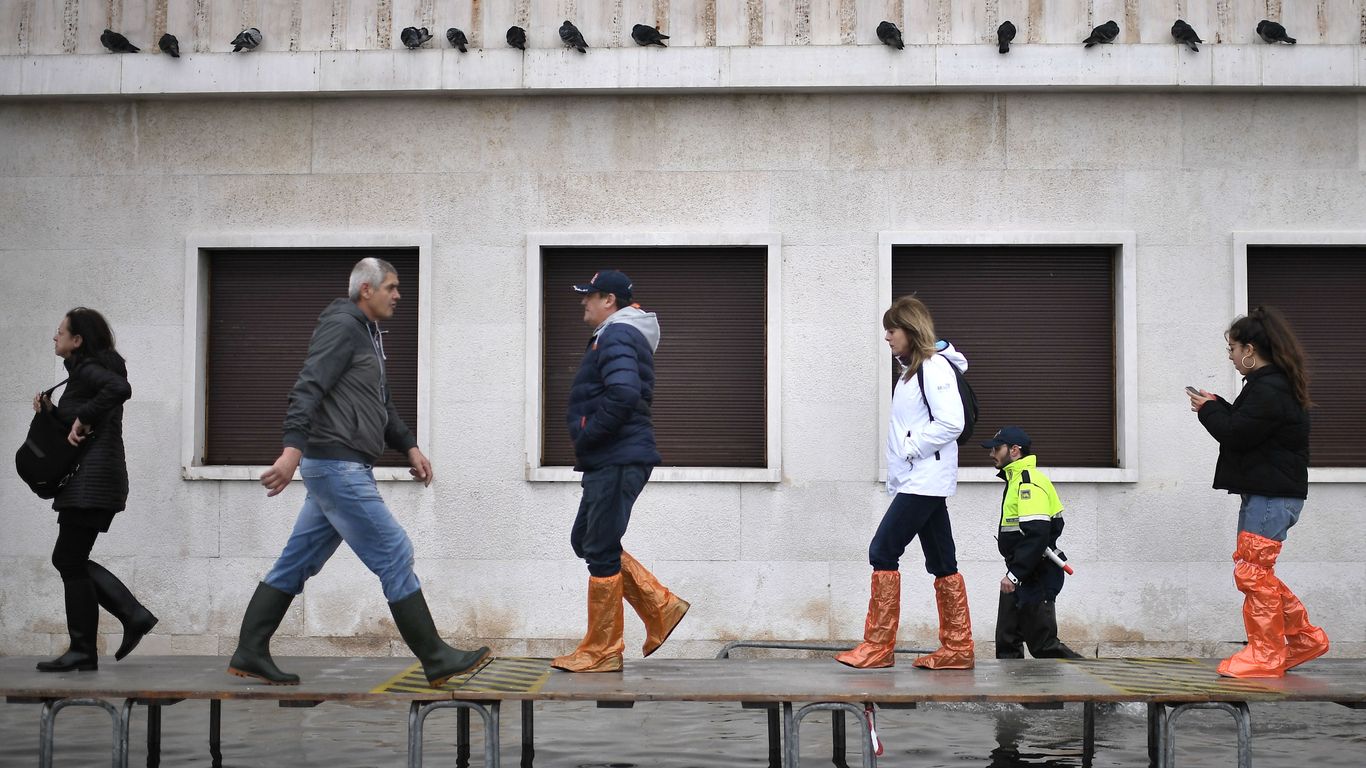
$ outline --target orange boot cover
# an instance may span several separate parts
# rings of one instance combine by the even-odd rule
[[[933,653],[916,658],[912,666],[928,669],[970,669],[974,667],[974,647],[966,588],[961,574],[956,574],[936,579],[934,583],[939,616],[940,636],[941,647]]]
[[[588,591],[588,626],[586,635],[573,653],[553,659],[551,667],[572,672],[607,672],[620,671],[622,667],[623,637],[623,576],[619,573],[609,577],[590,577]]]
[[[1236,587],[1245,595],[1243,614],[1248,643],[1246,647],[1222,662],[1218,668],[1219,675],[1241,678],[1274,678],[1283,676],[1286,659],[1285,632],[1281,584],[1274,574],[1274,563],[1281,549],[1281,543],[1249,532],[1239,532],[1238,552],[1241,557],[1233,569]]]
[[[834,658],[840,663],[857,668],[879,668],[894,666],[894,651],[899,622],[900,588],[900,571],[886,571],[874,570],[871,580],[871,593],[865,625],[864,642],[852,649],[838,654]]]
[[[1329,640],[1323,629],[1310,623],[1307,611],[1296,595],[1281,581],[1280,589],[1283,605],[1283,618],[1287,644],[1285,665],[1283,669],[1287,670],[1323,655],[1329,650]]]
[[[643,655],[648,657],[664,643],[689,609],[690,604],[678,597],[660,583],[654,575],[633,557],[624,551],[621,555],[621,573],[623,577],[623,595],[644,623],[647,634],[642,650]]]

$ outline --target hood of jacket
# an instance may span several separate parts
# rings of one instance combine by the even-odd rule
[[[638,306],[632,305],[615,312],[594,330],[594,336],[600,334],[604,328],[610,325],[620,323],[629,325],[639,331],[649,344],[652,352],[657,351],[658,344],[660,339],[660,330],[656,313],[642,311]]]

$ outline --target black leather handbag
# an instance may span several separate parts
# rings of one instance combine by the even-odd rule
[[[79,468],[80,446],[73,446],[68,441],[70,426],[63,423],[56,415],[56,408],[51,403],[51,394],[68,381],[64,380],[43,393],[41,405],[31,421],[25,441],[16,453],[15,460],[17,473],[37,496],[44,499],[53,499]]]

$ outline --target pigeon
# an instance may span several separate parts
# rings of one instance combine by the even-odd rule
[[[169,33],[165,33],[160,38],[158,42],[158,46],[161,51],[175,58],[180,56],[177,37]]]
[[[661,47],[667,47],[663,41],[669,39],[669,35],[663,35],[656,27],[640,24],[635,24],[632,29],[631,36],[636,43],[641,46],[657,45]]]
[[[522,27],[513,25],[506,31],[506,40],[510,46],[524,51],[526,46],[527,39],[526,32]]]
[[[998,49],[999,53],[1004,54],[1009,52],[1011,42],[1014,38],[1016,34],[1016,28],[1011,21],[1007,20],[998,27]]]
[[[1179,19],[1173,24],[1171,31],[1173,37],[1177,42],[1185,45],[1193,51],[1198,52],[1200,48],[1195,44],[1203,42],[1193,28],[1183,20]]]
[[[452,47],[456,48],[462,53],[467,53],[468,40],[464,32],[457,28],[451,27],[446,32],[446,38]]]
[[[1094,28],[1090,36],[1083,40],[1087,48],[1097,44],[1112,44],[1119,34],[1119,26],[1115,21],[1111,20]]]
[[[877,37],[883,44],[900,50],[904,48],[904,44],[902,40],[901,32],[895,24],[889,21],[881,21],[876,30]]]
[[[585,53],[588,46],[579,29],[570,20],[565,20],[559,29],[559,36],[566,46],[576,49],[581,53]]]
[[[431,35],[426,27],[419,28],[413,27],[407,27],[400,31],[400,39],[403,45],[409,49],[415,49],[419,48],[431,39]]]
[[[132,44],[125,36],[121,34],[105,28],[99,39],[103,46],[112,52],[117,53],[137,53],[140,49]]]
[[[1284,42],[1292,45],[1297,43],[1296,39],[1288,36],[1285,27],[1278,23],[1264,19],[1259,22],[1256,28],[1256,32],[1265,42],[1270,43]]]
[[[244,49],[248,51],[256,49],[262,43],[262,35],[259,29],[252,27],[244,30],[237,35],[231,43],[233,47],[233,52],[238,52]]]

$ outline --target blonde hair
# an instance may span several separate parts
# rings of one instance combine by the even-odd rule
[[[922,364],[936,353],[936,339],[932,317],[924,302],[913,296],[904,296],[895,300],[889,309],[883,314],[883,326],[887,331],[898,327],[906,334],[910,347],[908,355],[900,360],[904,367],[902,381],[908,380],[917,372]]]

